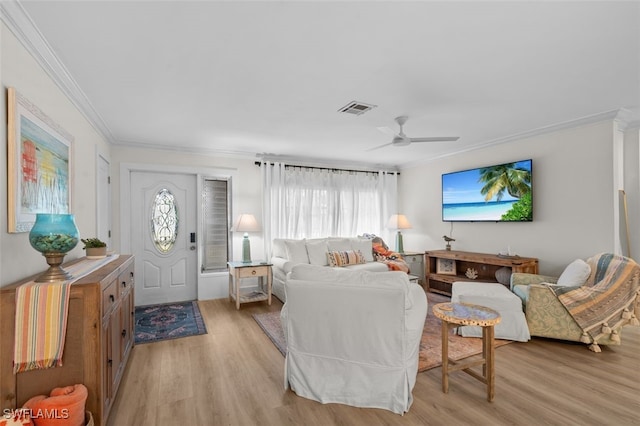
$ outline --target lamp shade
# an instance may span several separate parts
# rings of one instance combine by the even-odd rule
[[[236,221],[234,225],[233,229],[238,232],[257,232],[261,230],[259,225],[257,221],[254,216],[255,215],[249,214],[241,214]]]
[[[393,214],[390,218],[387,224],[387,228],[392,229],[411,229],[412,227],[405,215],[399,214]]]

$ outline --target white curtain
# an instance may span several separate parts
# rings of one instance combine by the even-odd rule
[[[263,199],[265,252],[271,256],[271,243],[274,238],[315,238],[331,236],[354,236],[365,233],[372,233],[386,237],[386,230],[384,226],[390,215],[397,212],[397,174],[386,172],[360,172],[289,166],[281,163],[262,162]]]

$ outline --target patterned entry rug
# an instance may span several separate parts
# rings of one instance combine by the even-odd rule
[[[433,293],[427,293],[429,308],[420,345],[419,362],[419,373],[442,365],[441,352],[441,321],[432,314],[431,306],[438,303],[449,302],[451,298]],[[270,312],[252,315],[265,333],[284,356],[286,352],[284,335],[280,320],[280,312]],[[449,355],[451,359],[458,360],[482,353],[482,338],[463,337],[454,335],[452,330],[449,340]],[[511,341],[495,339],[495,347],[511,343]]]
[[[197,335],[206,334],[207,332],[197,301],[183,302],[135,307],[135,344],[148,343]]]

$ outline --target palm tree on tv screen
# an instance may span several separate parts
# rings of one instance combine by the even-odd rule
[[[529,170],[516,166],[514,162],[505,164],[482,168],[480,170],[480,175],[479,182],[485,183],[481,190],[481,194],[485,196],[485,201],[489,201],[495,196],[497,201],[501,201],[504,195],[505,191],[514,198],[520,199],[531,190],[531,173]]]

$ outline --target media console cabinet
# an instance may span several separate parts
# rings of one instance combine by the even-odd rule
[[[85,409],[91,412],[96,425],[102,426],[106,424],[107,418],[134,343],[134,258],[130,255],[121,255],[116,259],[71,284],[66,336],[62,366],[13,374],[13,347],[15,331],[15,292],[19,285],[33,280],[35,276],[0,289],[0,331],[2,338],[0,349],[0,410],[20,408],[30,398],[37,395],[48,395],[52,389],[82,383],[88,388],[88,396]]]
[[[518,256],[503,256],[491,254],[447,250],[426,251],[426,290],[432,292],[451,296],[451,290],[453,282],[459,281],[498,282],[495,276],[496,271],[503,267],[508,267],[513,272],[538,273],[538,259]],[[468,268],[474,269],[478,275],[475,279],[468,278],[465,274]]]

